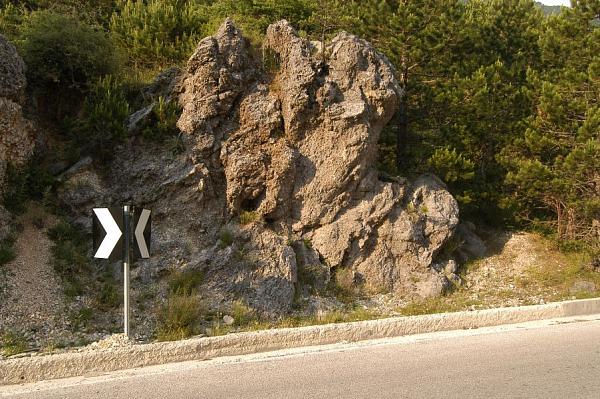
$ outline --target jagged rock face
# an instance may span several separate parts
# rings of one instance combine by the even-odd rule
[[[285,255],[294,249],[285,242],[311,241],[312,250],[325,265],[353,269],[356,283],[371,291],[390,290],[402,295],[430,296],[441,293],[448,283],[446,277],[431,267],[439,251],[451,236],[458,221],[457,203],[437,178],[425,175],[411,185],[401,179],[394,182],[379,181],[374,166],[380,132],[395,112],[401,92],[390,63],[367,42],[347,33],[341,33],[325,46],[324,56],[285,21],[270,25],[263,45],[267,56],[274,55],[279,66],[275,72],[266,72],[253,57],[248,43],[228,19],[215,35],[201,41],[180,80],[179,99],[183,111],[177,127],[186,134],[192,161],[199,172],[204,202],[217,204],[232,217],[244,211],[257,213],[264,221],[263,226],[241,227],[256,256],[270,260],[259,264],[243,278],[255,289],[251,296],[259,307],[281,311],[289,308],[293,295],[297,263]]]
[[[18,103],[22,103],[26,86],[25,69],[25,63],[18,54],[14,46],[0,33],[0,96]]]
[[[15,48],[4,36],[0,35],[0,193],[1,193],[7,164],[10,163],[16,166],[23,164],[29,157],[33,150],[33,124],[23,116],[21,106],[24,99],[24,92],[26,84],[25,71],[25,65]]]

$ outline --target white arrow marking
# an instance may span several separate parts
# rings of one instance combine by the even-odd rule
[[[145,238],[143,234],[150,216],[151,211],[143,208],[135,230],[135,235],[139,250],[142,258],[149,258],[149,253],[147,245]]]
[[[93,210],[105,231],[107,233],[103,240],[94,257],[97,258],[108,259],[115,246],[121,237],[122,233],[108,208],[94,208]]]

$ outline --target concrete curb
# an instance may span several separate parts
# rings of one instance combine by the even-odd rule
[[[160,364],[193,360],[205,360],[218,357],[240,355],[290,348],[330,344],[345,341],[349,342],[441,331],[477,328],[580,315],[600,314],[600,299],[585,299],[539,305],[405,317],[398,317],[368,321],[258,331],[233,334],[217,337],[195,338],[183,341],[143,344],[103,350],[95,350],[11,359],[0,361],[0,385],[13,384],[93,374]]]

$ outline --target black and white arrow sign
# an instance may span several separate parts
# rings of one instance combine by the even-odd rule
[[[111,208],[94,208],[93,230],[94,246],[94,257],[103,259],[120,260],[123,254],[123,210],[119,207]]]
[[[139,213],[137,208],[134,215],[134,223],[135,227],[134,236],[134,255],[138,258],[146,259],[150,257],[149,249],[151,238],[151,211],[146,209],[141,209]]]
[[[123,207],[113,207],[109,208],[93,208],[93,224],[94,258],[107,259],[111,261],[123,260],[125,245],[130,245],[133,240],[134,249],[133,254],[135,258],[139,258],[146,259],[150,257],[151,223],[151,211],[146,209],[139,208],[130,210],[126,219],[125,215],[125,211]],[[133,234],[129,233],[132,229],[131,225],[125,225],[133,219]],[[130,239],[129,243],[124,242],[127,236]]]
[[[133,242],[134,246],[134,257],[145,259],[150,257],[151,210],[136,208],[128,205],[116,208],[93,208],[93,227],[94,257],[113,261],[121,259],[123,263],[124,287],[124,304],[123,308],[124,318],[124,332],[126,336],[130,336],[130,269],[132,258],[130,249]]]

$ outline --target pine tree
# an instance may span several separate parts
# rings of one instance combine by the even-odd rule
[[[511,168],[506,180],[514,189],[514,199],[521,202],[520,215],[523,219],[552,225],[558,239],[565,240],[584,240],[599,249],[600,229],[600,29],[593,22],[600,14],[600,0],[574,2],[572,9],[563,9],[560,15],[548,18],[541,40],[542,56],[545,67],[542,72],[530,71],[528,78],[533,87],[533,93],[536,99],[534,115],[527,119],[525,132],[504,153],[504,162]]]

